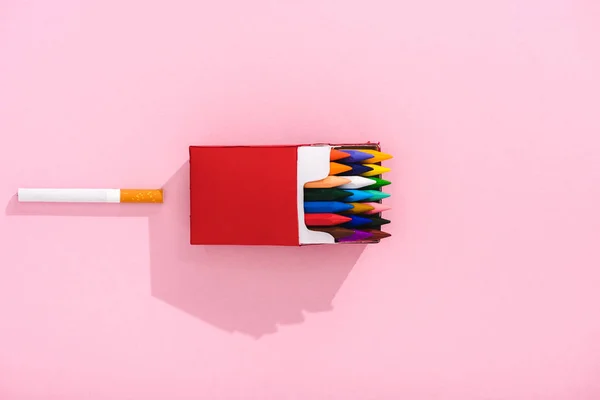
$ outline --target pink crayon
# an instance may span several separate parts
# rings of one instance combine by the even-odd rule
[[[390,210],[391,208],[390,206],[386,206],[379,203],[373,202],[364,203],[364,204],[373,207],[373,209],[363,213],[368,215],[380,213],[384,211]]]

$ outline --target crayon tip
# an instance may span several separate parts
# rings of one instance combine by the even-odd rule
[[[353,163],[351,164],[347,164],[350,168],[339,175],[345,176],[360,175],[368,172],[372,172],[373,168],[369,166],[363,164]]]
[[[349,158],[350,156],[350,154],[343,151],[337,150],[332,148],[331,150],[330,157],[330,161],[334,161],[342,159]]]
[[[351,218],[337,214],[329,213],[316,213],[312,214],[305,214],[305,224],[308,226],[330,226],[337,225],[351,221]]]
[[[369,228],[368,229],[364,229],[365,232],[368,232],[372,234],[372,239],[378,240],[383,239],[389,237],[393,236],[392,235],[386,232],[384,232],[380,230]]]
[[[334,213],[343,212],[351,209],[354,207],[351,205],[346,203],[334,201],[308,201],[304,203],[304,209],[305,213]]]
[[[349,154],[349,157],[344,159],[344,162],[351,163],[360,163],[368,159],[374,158],[372,154],[367,153],[360,150],[348,149],[344,149],[343,151]]]
[[[370,225],[373,221],[369,218],[362,217],[354,215],[351,215],[351,220],[346,222],[343,226],[347,228],[352,228],[361,226],[366,225]]]
[[[384,186],[392,184],[391,183],[391,182],[387,180],[382,179],[373,177],[365,178],[373,181],[371,185],[364,187],[364,189],[377,189]]]
[[[354,231],[353,235],[349,236],[346,237],[338,240],[340,242],[345,242],[360,241],[368,239],[372,237],[373,236],[371,233],[363,231],[358,230],[354,230]]]
[[[352,206],[352,208],[347,210],[346,213],[353,214],[362,214],[360,213],[370,214],[374,209],[375,208],[371,205],[366,203],[353,202],[351,203],[347,203]],[[379,203],[372,203],[370,204],[375,204],[380,205]]]
[[[374,178],[370,178],[359,176],[344,176],[350,181],[344,184],[339,187],[341,189],[357,189],[366,188],[375,184]]]
[[[341,200],[350,196],[351,196],[351,193],[345,190],[330,188],[326,189],[304,189],[304,201],[330,201]]]
[[[361,149],[360,151],[370,154],[371,156],[370,158],[366,160],[366,162],[371,163],[376,163],[387,160],[388,160],[394,157],[393,156],[389,154],[380,152],[375,150],[367,149]]]
[[[371,201],[376,201],[384,199],[390,197],[390,194],[382,192],[378,190],[364,190],[361,192],[366,192],[364,193],[368,195],[368,200]],[[349,197],[345,199],[349,199],[352,197]]]
[[[358,202],[365,201],[369,200],[373,198],[373,193],[369,193],[372,191],[358,190],[343,190],[352,194],[351,195],[351,196],[344,198],[343,201],[348,202]]]
[[[337,226],[311,226],[309,230],[324,232],[329,234],[333,236],[336,240],[344,238],[353,235],[354,231],[350,229],[344,228]]]
[[[383,167],[379,165],[375,164],[362,164],[365,166],[370,168],[370,170],[365,172],[361,173],[362,176],[368,177],[380,175],[386,172],[392,171],[390,170],[392,169],[385,167]]]
[[[330,162],[330,175],[335,175],[347,172],[352,170],[352,167],[348,165],[343,164],[334,162]]]
[[[368,210],[364,212],[364,213],[368,215],[377,214],[391,209],[391,207],[379,203],[373,202],[370,202],[366,203],[360,203],[372,207],[371,210]],[[350,210],[348,211],[353,211],[351,210]]]
[[[367,225],[372,226],[379,226],[387,224],[392,222],[386,219],[380,218],[374,217],[376,218],[371,218],[369,224]],[[352,221],[348,221],[349,224]]]
[[[325,178],[317,181],[308,182],[303,186],[306,188],[331,188],[340,186],[351,182],[351,180],[344,177],[334,176],[329,176]]]

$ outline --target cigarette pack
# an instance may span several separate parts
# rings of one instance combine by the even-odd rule
[[[190,146],[190,243],[194,245],[269,245],[292,246],[323,244],[337,244],[330,234],[308,229],[304,221],[304,183],[327,178],[330,170],[330,153],[332,148],[366,148],[380,151],[379,143],[370,143],[337,145],[325,144],[257,146]],[[377,243],[377,240],[367,240],[360,243]]]

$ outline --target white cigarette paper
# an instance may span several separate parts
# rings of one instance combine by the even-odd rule
[[[123,203],[127,202],[134,203],[163,203],[163,194],[162,189],[70,189],[62,188],[58,189],[44,188],[19,188],[17,196],[19,202],[48,202],[71,203]]]

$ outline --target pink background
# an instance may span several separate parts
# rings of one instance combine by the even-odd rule
[[[594,0],[501,0],[279,1],[5,0],[0,3],[0,198],[7,210],[0,218],[0,399],[462,399],[600,399],[600,142],[598,108],[600,101],[600,4]],[[392,239],[372,247],[236,248],[188,247],[187,146],[191,144],[254,144],[377,140],[396,157],[390,162]],[[13,196],[18,187],[151,187],[164,185],[167,197],[164,206],[18,205]]]

